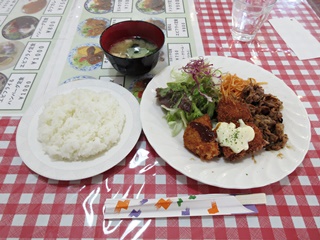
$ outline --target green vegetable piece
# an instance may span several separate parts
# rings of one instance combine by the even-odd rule
[[[171,72],[171,77],[175,81],[168,82],[166,88],[157,88],[157,97],[162,107],[165,111],[165,118],[167,122],[172,130],[172,135],[175,136],[193,120],[206,114],[208,114],[211,119],[213,119],[217,104],[221,96],[219,85],[216,83],[220,81],[222,73],[221,71],[213,68],[212,64],[208,63],[201,58],[197,60],[191,60],[186,66],[179,69],[173,69]]]
[[[145,48],[135,47],[131,47],[133,48],[128,48],[127,51],[127,56],[130,58],[140,58],[145,56],[149,54],[149,50]]]

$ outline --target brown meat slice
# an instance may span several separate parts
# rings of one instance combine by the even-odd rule
[[[237,124],[239,119],[241,119],[245,122],[252,122],[253,120],[250,110],[247,104],[239,101],[222,98],[219,102],[217,106],[217,118],[218,122],[225,122],[229,123],[232,122],[236,124],[236,122]]]
[[[226,159],[230,161],[235,161],[239,160],[243,158],[248,154],[252,154],[256,152],[261,150],[267,143],[263,138],[263,136],[259,128],[253,123],[244,123],[249,126],[250,126],[254,129],[255,135],[253,140],[248,143],[249,147],[248,150],[244,150],[239,153],[234,153],[231,148],[227,147],[222,147],[222,152],[225,158]]]
[[[96,53],[93,55],[87,57],[87,61],[92,65],[96,64],[103,61],[104,54],[101,50],[101,52]]]
[[[196,119],[188,124],[185,130],[183,137],[185,147],[190,151],[196,155],[200,157],[200,159],[208,161],[212,159],[220,154],[219,146],[216,140],[216,136],[212,129],[212,124],[209,115],[204,115]]]

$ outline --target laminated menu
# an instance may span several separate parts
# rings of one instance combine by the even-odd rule
[[[34,100],[61,84],[82,79],[97,79],[114,82],[128,88],[139,99],[144,88],[148,81],[163,68],[175,61],[203,54],[203,48],[196,17],[193,1],[172,0],[36,0],[31,2],[14,0],[0,0],[0,29],[2,33],[0,37],[0,115],[22,115]],[[158,65],[147,75],[136,77],[127,77],[115,71],[102,52],[99,42],[100,33],[110,25],[125,20],[141,20],[151,22],[163,30],[166,40],[161,52]],[[87,54],[87,48],[94,49],[94,54],[101,57],[92,60]]]

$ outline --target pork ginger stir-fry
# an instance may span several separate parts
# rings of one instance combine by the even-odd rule
[[[247,85],[242,92],[241,97],[248,105],[252,115],[255,125],[263,132],[263,137],[268,143],[265,147],[266,150],[279,150],[284,147],[288,140],[288,136],[284,132],[284,127],[281,109],[283,108],[282,102],[276,97],[270,94],[265,94],[263,88],[257,85]]]

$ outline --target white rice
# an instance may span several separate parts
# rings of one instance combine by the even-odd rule
[[[103,92],[96,92],[91,90],[81,89],[76,89],[69,93],[56,96],[50,99],[39,118],[38,131],[38,140],[42,143],[43,149],[51,158],[69,161],[76,161],[85,159],[95,155],[109,150],[118,143],[126,121],[124,110],[120,106],[116,98],[109,93]]]

